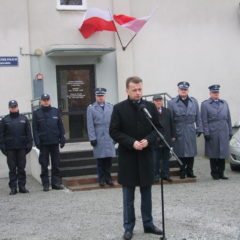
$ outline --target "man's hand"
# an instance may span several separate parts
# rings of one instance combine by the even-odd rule
[[[205,140],[205,141],[209,141],[211,139],[210,135],[206,135],[204,136]]]
[[[97,145],[97,140],[94,140],[90,141],[91,146],[94,147]]]
[[[137,141],[135,141],[133,145],[133,148],[136,150],[142,150],[143,148],[141,142]]]
[[[143,139],[139,142],[142,144],[142,148],[146,148],[148,145],[148,141],[145,139]]]
[[[175,136],[174,138],[171,138],[172,143],[173,142],[177,141],[176,140]]]

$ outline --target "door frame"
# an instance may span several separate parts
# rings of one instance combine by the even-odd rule
[[[95,65],[93,64],[88,64],[86,65],[83,64],[79,65],[56,65],[56,73],[57,93],[57,97],[58,107],[61,111],[60,106],[59,98],[60,99],[61,99],[61,95],[60,78],[59,74],[60,70],[80,70],[82,69],[87,70],[85,69],[89,70],[90,74],[90,82],[91,96],[90,94],[91,102],[88,104],[90,104],[95,101],[95,99],[94,90],[96,85],[95,78]],[[65,141],[67,142],[84,142],[88,141],[88,137],[81,137],[83,138],[79,138],[69,139]],[[62,115],[68,115],[66,116],[74,115],[82,113],[82,111],[77,111],[72,112],[61,112]],[[84,127],[86,130],[87,132],[87,126],[86,122],[85,122]],[[84,113],[85,117],[85,121],[86,121],[86,112]]]

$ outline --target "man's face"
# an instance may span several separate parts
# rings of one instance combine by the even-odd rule
[[[19,110],[18,106],[12,106],[14,107],[9,107],[9,111],[13,113],[16,112],[20,111]]]
[[[128,95],[131,100],[140,100],[142,97],[142,83],[136,83],[138,84],[131,82],[130,81],[128,88],[127,87],[126,91]]]
[[[210,92],[210,97],[214,100],[220,99],[219,98],[219,92]]]
[[[96,101],[100,104],[104,104],[105,102],[105,100],[106,96],[104,95],[95,95],[95,97]]]
[[[41,105],[45,107],[46,107],[50,106],[51,102],[50,103],[50,99],[43,99],[45,100],[41,100]]]
[[[157,99],[153,101],[153,102],[157,108],[158,109],[160,109],[163,105],[163,99]]]
[[[189,90],[187,89],[185,89],[179,88],[178,91],[179,96],[183,98],[187,97],[188,95]]]

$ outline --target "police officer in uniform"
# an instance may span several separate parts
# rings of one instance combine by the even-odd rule
[[[205,140],[205,155],[209,157],[210,161],[211,175],[214,180],[223,179],[229,179],[224,176],[225,164],[225,160],[229,155],[229,141],[232,136],[232,129],[231,118],[229,109],[228,105],[226,101],[219,98],[219,93],[220,85],[217,84],[209,86],[210,94],[210,98],[202,102],[201,107],[201,115],[202,119],[203,129]]]
[[[116,153],[113,141],[109,134],[109,126],[112,113],[113,109],[113,105],[105,101],[106,95],[105,97],[106,92],[106,88],[96,88],[95,93],[95,97],[96,101],[92,104],[88,106],[87,111],[87,124],[88,134],[90,142],[93,147],[94,156],[97,160],[97,164],[99,183],[100,186],[104,186],[106,182],[107,185],[114,186],[111,175],[112,157],[116,157]]]
[[[176,140],[173,144],[174,150],[178,157],[179,157],[183,164],[180,168],[180,178],[184,179],[186,175],[190,178],[196,178],[193,171],[194,160],[194,156],[197,154],[196,135],[199,137],[202,132],[202,127],[198,103],[196,99],[188,95],[190,83],[186,82],[179,82],[177,86],[178,86],[178,96],[170,100],[168,104],[168,108],[172,111],[175,124],[176,128]]]
[[[26,174],[25,170],[26,164],[26,154],[30,152],[32,148],[32,139],[31,128],[28,119],[24,115],[20,114],[17,101],[11,100],[9,103],[9,109],[10,113],[2,119],[1,123],[0,140],[0,146],[1,150],[7,157],[7,162],[9,169],[9,186],[11,190],[9,195],[15,195],[17,192],[17,186],[20,193],[28,193],[29,191],[25,188],[26,182]]]
[[[59,143],[61,148],[63,148],[65,144],[64,129],[62,121],[60,112],[58,109],[51,106],[50,96],[47,94],[42,94],[41,99],[41,107],[33,112],[33,132],[34,140],[36,147],[40,150],[39,161],[41,168],[41,175],[40,175],[43,187],[43,191],[49,191],[49,179],[48,172],[49,158],[49,154],[51,157],[51,183],[52,189],[60,190],[64,188],[61,182],[60,172],[59,167],[60,160]]]

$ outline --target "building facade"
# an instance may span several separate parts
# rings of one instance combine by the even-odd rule
[[[239,0],[173,0],[169,1],[157,0],[144,1],[140,0],[40,0],[13,0],[11,1],[0,1],[0,27],[1,31],[0,40],[1,53],[0,60],[0,116],[8,113],[7,103],[11,99],[15,99],[19,102],[20,112],[32,112],[31,104],[36,102],[43,91],[50,94],[52,98],[52,105],[62,110],[67,140],[71,142],[82,141],[87,141],[86,124],[86,108],[94,99],[93,88],[98,87],[106,87],[108,91],[107,100],[113,104],[126,98],[125,87],[125,79],[130,76],[137,75],[144,79],[144,94],[152,94],[166,92],[173,96],[177,95],[177,82],[182,81],[187,81],[191,84],[190,95],[198,99],[199,103],[208,97],[208,86],[217,83],[221,85],[221,96],[229,102],[233,123],[240,121],[238,90],[240,74],[240,27]],[[78,30],[86,9],[92,7],[108,10],[115,14],[123,14],[136,17],[148,16],[155,8],[155,13],[133,40],[126,50],[122,50],[116,33],[110,32],[97,32],[88,39],[84,39]],[[124,46],[133,37],[133,33],[124,28],[117,26],[120,35]],[[4,57],[17,57],[18,65],[4,65]]]

